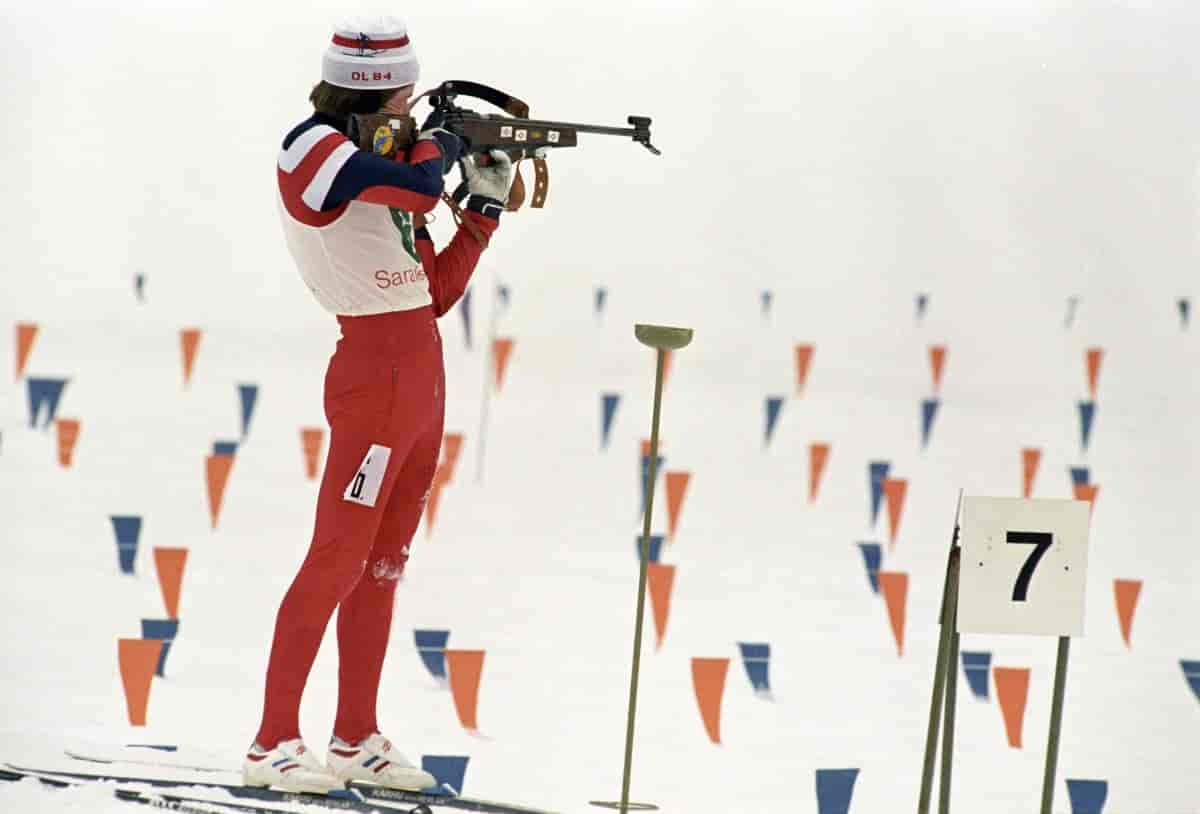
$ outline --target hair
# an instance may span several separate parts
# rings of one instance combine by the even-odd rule
[[[396,89],[352,89],[336,86],[322,80],[311,91],[309,98],[317,112],[340,118],[346,118],[353,114],[365,114],[378,112]]]

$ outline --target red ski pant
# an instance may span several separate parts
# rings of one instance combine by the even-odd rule
[[[444,375],[441,345],[431,308],[362,317],[339,317],[343,335],[329,364],[325,380],[324,406],[332,436],[317,503],[315,528],[309,551],[279,608],[267,673],[263,719],[255,742],[268,749],[283,740],[299,737],[299,707],[304,688],[333,610],[338,609],[339,692],[334,735],[353,743],[377,730],[376,699],[391,625],[395,586],[404,568],[436,468],[443,434]]]

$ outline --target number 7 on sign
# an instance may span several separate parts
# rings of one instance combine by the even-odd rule
[[[1012,600],[1023,602],[1027,599],[1028,587],[1037,566],[1048,548],[1052,545],[1053,537],[1051,533],[1043,532],[1015,531],[1006,531],[1006,542],[1010,544],[1023,544],[1035,546],[1020,570],[1013,588]]]

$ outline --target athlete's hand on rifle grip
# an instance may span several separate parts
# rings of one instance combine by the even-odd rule
[[[445,122],[445,112],[435,109],[421,126],[418,139],[422,140],[431,139],[436,141],[439,146],[442,156],[442,174],[446,175],[463,154],[463,143],[461,138],[443,126]]]
[[[490,160],[486,165],[471,156],[465,157],[462,163],[464,175],[467,181],[469,194],[491,198],[501,203],[506,202],[512,181],[512,159],[505,151],[494,149],[487,154]]]

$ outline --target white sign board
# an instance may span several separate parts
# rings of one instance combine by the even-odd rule
[[[1084,606],[1090,505],[1087,501],[965,497],[961,525],[961,551],[957,628],[961,633],[1002,633],[1077,637],[1083,634]]]

